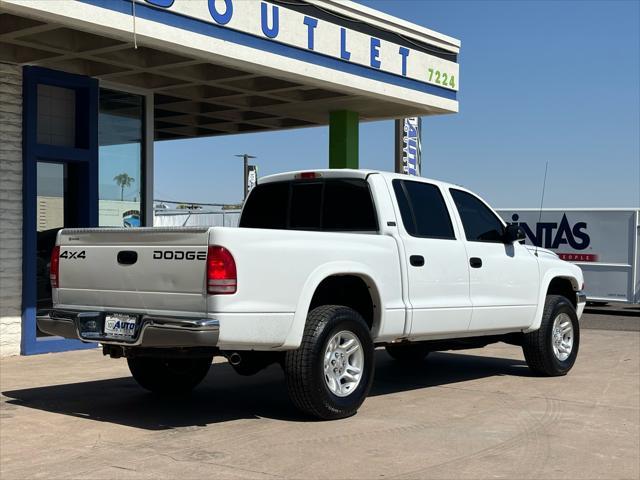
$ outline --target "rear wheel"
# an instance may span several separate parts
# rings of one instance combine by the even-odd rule
[[[155,393],[164,394],[181,394],[189,392],[199,384],[208,373],[213,357],[193,358],[169,358],[143,357],[127,358],[129,368],[133,377],[140,386]]]
[[[374,348],[369,329],[361,315],[352,309],[342,306],[319,306],[309,313],[301,345],[297,350],[286,352],[284,366],[288,390],[291,400],[299,410],[325,420],[343,418],[353,415],[364,401],[370,389],[374,371]]]
[[[426,345],[421,343],[403,343],[399,344],[387,345],[385,348],[387,353],[396,360],[402,363],[409,364],[419,364],[423,362],[430,352]]]
[[[578,353],[580,338],[579,321],[574,307],[568,299],[563,296],[555,295],[549,295],[546,299],[540,328],[536,331],[525,334],[523,340],[523,350],[526,361],[530,369],[539,375],[550,376],[558,376],[565,375],[573,367]]]

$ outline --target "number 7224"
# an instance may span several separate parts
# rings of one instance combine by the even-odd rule
[[[455,82],[455,75],[449,75],[445,72],[441,72],[438,70],[429,67],[428,72],[429,76],[428,81],[431,83],[435,83],[439,85],[455,88],[456,83]]]

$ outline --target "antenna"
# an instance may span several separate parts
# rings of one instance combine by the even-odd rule
[[[541,199],[539,213],[538,224],[541,222],[542,212],[545,192],[548,167],[549,162],[547,161],[546,160],[544,177],[541,195]],[[536,242],[535,254],[537,257],[538,253],[538,245],[537,245],[540,241]]]

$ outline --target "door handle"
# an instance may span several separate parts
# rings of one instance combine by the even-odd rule
[[[425,262],[424,257],[420,255],[411,255],[410,258],[410,263],[412,266],[419,267],[423,266]]]
[[[477,257],[471,257],[469,261],[471,267],[474,268],[481,268],[482,266],[482,259]]]

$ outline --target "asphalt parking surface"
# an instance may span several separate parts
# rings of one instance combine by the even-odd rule
[[[581,321],[583,328],[605,330],[640,331],[640,305],[636,304],[611,303],[604,305],[587,305]]]
[[[461,352],[432,354],[425,364],[408,370],[391,360],[384,351],[377,352],[376,377],[371,395],[355,417],[335,422],[311,421],[295,412],[287,397],[282,372],[275,365],[253,377],[240,377],[224,362],[215,362],[205,382],[186,400],[160,400],[144,392],[132,381],[124,360],[105,359],[98,350],[1,359],[0,476],[3,480],[27,478],[304,478],[546,478],[640,478],[640,332],[586,329],[582,332],[581,351],[576,365],[567,377],[543,378],[531,376],[517,347],[502,344]]]

